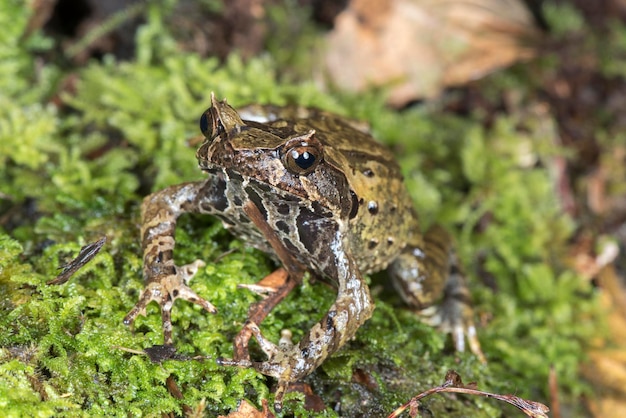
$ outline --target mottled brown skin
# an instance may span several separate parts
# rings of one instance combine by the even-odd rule
[[[251,362],[246,353],[233,360],[221,360],[221,364],[251,367],[278,380],[275,406],[279,408],[287,386],[309,374],[354,336],[359,327],[371,316],[374,306],[363,275],[387,268],[397,289],[408,304],[430,314],[432,322],[453,333],[457,349],[463,350],[466,334],[473,352],[481,355],[473,324],[468,292],[463,277],[454,267],[449,235],[440,228],[431,229],[423,238],[400,172],[391,153],[357,125],[341,117],[313,109],[264,107],[245,109],[242,113],[257,121],[245,120],[225,102],[212,99],[212,107],[201,117],[201,128],[206,138],[197,153],[200,168],[208,174],[207,180],[169,187],[145,198],[142,207],[142,244],[144,251],[144,275],[148,283],[138,302],[124,320],[130,325],[152,300],[161,305],[165,344],[172,344],[171,310],[174,300],[179,298],[194,302],[213,314],[217,310],[188,287],[188,282],[204,263],[200,261],[179,268],[173,261],[175,221],[183,213],[203,213],[217,216],[231,232],[256,247],[277,257],[289,275],[284,289],[300,281],[306,271],[337,285],[337,297],[325,315],[296,345],[285,332],[278,346],[264,338],[256,322],[248,321],[244,330],[256,338],[268,359]]]

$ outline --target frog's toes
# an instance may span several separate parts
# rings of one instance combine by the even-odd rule
[[[190,280],[194,277],[198,270],[207,264],[203,261],[198,259],[191,263],[176,268],[178,276],[183,280],[185,284],[188,284]]]
[[[265,338],[262,334],[257,324],[250,322],[247,326],[251,331],[257,340],[263,352],[267,355],[270,360],[274,358],[279,352],[279,347],[283,346],[287,342],[283,340],[283,333],[281,333],[281,345],[277,346],[273,343]],[[290,332],[289,337],[287,344],[291,347]]]
[[[201,297],[188,286],[189,281],[195,276],[199,268],[205,266],[205,263],[201,260],[197,260],[192,263],[177,268],[177,273],[176,278],[172,283],[168,282],[168,292],[172,297],[172,302],[177,299],[182,299],[191,302],[200,306],[210,313],[216,313],[217,309],[210,303]]]
[[[284,354],[281,357],[281,346],[273,343],[262,336],[257,325],[253,323],[249,323],[245,326],[249,328],[256,338],[262,350],[268,357],[268,361],[253,361],[247,358],[241,359],[228,359],[220,358],[216,361],[219,365],[224,366],[251,367],[263,374],[280,379],[285,376],[285,373],[289,374],[288,361],[279,361],[285,358]]]
[[[458,271],[450,275],[445,286],[443,300],[439,305],[435,305],[419,311],[420,316],[429,324],[440,329],[444,332],[452,334],[455,348],[459,353],[465,351],[466,341],[467,340],[471,351],[483,362],[485,362],[485,358],[482,352],[479,341],[477,337],[477,331],[473,320],[474,314],[471,304],[471,296],[465,282],[464,278]]]
[[[248,359],[235,360],[223,359],[221,358],[217,361],[219,365],[246,367],[250,367],[265,375],[278,379],[278,382],[275,394],[275,402],[274,407],[277,412],[281,410],[282,406],[282,400],[290,384],[298,379],[293,366],[301,360],[298,354],[299,350],[292,344],[291,337],[291,332],[288,330],[282,330],[280,340],[278,345],[274,344],[263,336],[257,324],[250,322],[245,325],[258,341],[259,345],[268,358],[266,361],[252,361]]]
[[[142,292],[137,303],[125,317],[123,322],[127,325],[132,324],[139,315],[145,315],[145,311],[148,304],[153,301],[157,302],[161,306],[161,311],[165,344],[171,344],[172,340],[171,336],[172,332],[171,312],[175,299],[183,299],[196,304],[204,308],[207,312],[214,313],[217,311],[215,307],[192,290],[187,284],[197,272],[199,268],[205,265],[201,260],[196,260],[195,262],[181,267],[176,267],[175,274],[163,275],[151,278],[145,288]]]
[[[285,286],[289,276],[287,270],[283,268],[279,268],[268,275],[258,282],[253,284],[240,284],[236,287],[249,290],[265,298],[279,291],[283,287]]]
[[[478,357],[481,362],[485,363],[486,361],[477,336],[477,330],[473,320],[474,315],[473,310],[467,301],[462,299],[457,299],[453,297],[446,297],[442,303],[438,306],[434,306],[424,309],[419,312],[420,316],[429,324],[442,330],[443,332],[450,333],[452,336],[456,351],[464,353],[466,345],[465,341],[469,342],[469,347],[472,353]]]
[[[257,283],[251,284],[238,284],[237,287],[239,289],[246,289],[266,298],[268,296],[276,292],[276,289],[273,287],[264,286]]]

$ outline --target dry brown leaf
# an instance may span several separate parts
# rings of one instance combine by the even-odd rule
[[[588,280],[594,278],[608,265],[614,262],[619,255],[619,245],[611,238],[604,236],[595,237],[589,232],[579,234],[570,249],[567,259],[569,264],[579,275]],[[619,284],[608,279],[602,286],[606,292],[614,292],[613,297],[621,297],[622,301],[614,306],[626,308],[626,293],[619,288]],[[617,285],[618,288],[612,288]],[[624,313],[626,316],[626,309]]]
[[[352,0],[347,8],[336,18],[335,28],[328,36],[324,62],[325,68],[333,82],[342,88],[358,92],[372,86],[391,86],[389,103],[399,106],[417,98],[437,95],[446,86],[457,85],[482,76],[496,69],[533,55],[531,40],[538,39],[539,31],[535,28],[532,17],[520,0]]]
[[[241,402],[237,410],[230,413],[226,416],[220,416],[217,418],[274,418],[274,416],[267,407],[266,401],[263,402],[263,411],[259,411],[245,399],[241,401]]]

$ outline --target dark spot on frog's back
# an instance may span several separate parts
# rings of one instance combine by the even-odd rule
[[[302,347],[301,353],[303,358],[308,358],[310,353],[310,351],[308,347],[304,347],[303,349]]]
[[[275,225],[277,229],[286,234],[289,234],[290,230],[289,225],[285,222],[282,220],[278,220]]]
[[[309,252],[309,253],[314,254],[323,243],[322,241],[324,237],[332,236],[336,230],[336,224],[331,220],[305,209],[301,209],[299,214],[296,219],[296,223],[298,231],[299,240]]]
[[[285,237],[282,241],[283,241],[283,244],[288,251],[292,254],[298,254],[300,251],[289,239]]]
[[[332,212],[317,201],[312,201],[311,205],[313,209],[313,211],[321,217],[332,217],[333,213]]]
[[[161,251],[159,251],[156,258],[157,262],[162,262],[163,259],[169,260],[173,258],[173,250],[169,249],[171,250]]]
[[[336,316],[337,312],[334,310],[330,311],[329,311],[326,318],[326,330],[329,331],[333,329],[334,329],[335,325],[334,324],[334,319]]]
[[[235,181],[240,183],[243,182],[243,177],[238,173],[232,170],[227,170],[227,175],[230,181]]]
[[[362,202],[362,198],[361,201],[353,190],[350,190],[351,200],[351,209],[349,215],[349,219],[353,219],[357,215],[360,203]]]
[[[261,213],[264,219],[267,220],[268,218],[267,213],[267,209],[266,209],[263,201],[259,195],[255,190],[255,189],[250,186],[249,186],[245,188],[245,191],[248,197],[257,207]]]
[[[264,193],[272,193],[274,190],[269,184],[261,182],[255,182],[255,187],[259,190]]]
[[[274,203],[275,208],[278,213],[282,215],[289,215],[290,211],[290,207],[288,204],[284,203]]]
[[[235,226],[235,220],[228,217],[218,213],[213,215],[220,219],[223,223],[229,227]]]
[[[209,197],[207,199],[200,202],[201,212],[208,213],[213,213],[214,211],[223,212],[229,205],[226,195],[227,184],[223,176],[217,175],[211,178],[212,180],[206,184],[207,190],[202,194]]]
[[[299,240],[311,254],[314,252],[317,245],[314,236],[317,235],[314,221],[319,218],[314,213],[309,211],[302,208],[296,220],[297,229],[298,229]]]

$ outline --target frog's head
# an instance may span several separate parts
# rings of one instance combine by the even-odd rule
[[[315,201],[333,213],[349,214],[354,204],[348,183],[342,170],[336,168],[337,164],[331,163],[332,155],[326,155],[327,151],[322,143],[316,136],[315,130],[299,133],[278,127],[251,121],[244,121],[235,109],[228,105],[226,100],[219,101],[212,95],[212,106],[202,114],[199,125],[206,139],[196,153],[201,169],[208,171],[219,168],[271,186],[276,192],[289,193],[307,201]]]

